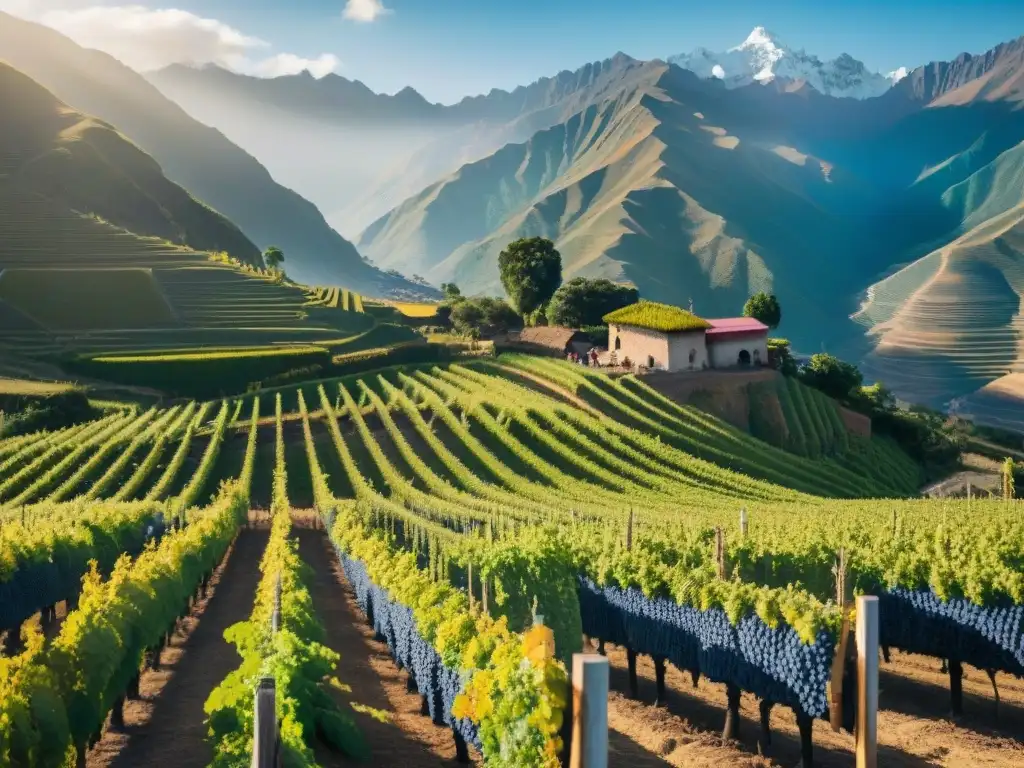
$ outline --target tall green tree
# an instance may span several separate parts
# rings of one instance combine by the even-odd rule
[[[451,283],[442,283],[440,287],[446,299],[451,300],[463,297],[462,296],[460,288],[453,282]]]
[[[621,308],[636,303],[639,299],[638,290],[634,287],[618,284],[606,279],[592,279],[577,277],[562,285],[555,293],[548,307],[547,316],[550,324],[577,328],[602,325],[604,315]]]
[[[499,255],[499,267],[500,277],[512,307],[524,317],[534,312],[549,301],[561,284],[562,274],[561,256],[550,240],[538,237],[520,239],[509,244]]]
[[[743,309],[743,315],[757,319],[772,329],[777,328],[781,321],[782,315],[781,308],[775,295],[759,292],[749,298]]]
[[[274,269],[278,269],[281,263],[283,263],[285,259],[283,252],[279,247],[271,245],[263,252],[263,259],[268,268]]]

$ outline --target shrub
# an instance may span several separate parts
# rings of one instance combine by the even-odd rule
[[[849,403],[856,395],[863,383],[863,376],[855,365],[841,360],[830,354],[819,353],[812,356],[809,361],[800,371],[801,381],[844,403]]]
[[[26,434],[42,430],[56,430],[99,418],[101,412],[91,404],[83,390],[73,389],[65,392],[43,395],[0,395],[0,409],[5,415],[0,425],[0,438]]]
[[[87,375],[117,383],[154,388],[176,396],[196,398],[212,398],[245,391],[251,382],[259,381],[297,369],[328,367],[331,362],[330,352],[324,348],[312,346],[231,350],[213,353],[193,353],[169,355],[113,356],[76,359],[68,365]]]
[[[459,302],[453,306],[450,317],[451,323],[455,331],[463,335],[469,336],[476,332],[481,338],[503,333],[520,325],[520,319],[513,308],[504,300],[488,297],[480,297]]]
[[[784,375],[789,376],[796,376],[799,371],[799,367],[795,359],[792,354],[790,343],[788,339],[780,338],[769,338],[767,341],[767,347],[769,354],[769,358],[772,362],[773,367]]]

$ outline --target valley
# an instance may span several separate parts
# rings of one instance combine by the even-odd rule
[[[963,28],[937,5],[908,33],[904,8],[887,7],[887,22],[844,21],[840,7],[806,6],[805,34],[821,55],[791,45],[800,26],[779,11],[784,38],[761,26],[734,37],[734,9],[545,8],[416,9],[400,0],[348,0],[338,8],[210,3],[205,15],[142,3],[131,6],[0,4],[0,767],[33,768],[172,766],[481,766],[485,768],[1009,766],[1024,764],[1024,324],[1024,45],[1013,9],[972,10]],[[928,29],[991,47],[928,62]],[[621,40],[632,51],[557,71]],[[490,79],[507,86],[464,97],[468,84]]]
[[[506,243],[521,236],[552,238],[565,258],[567,276],[603,277],[632,283],[649,299],[681,304],[692,298],[701,312],[727,316],[756,290],[774,291],[789,309],[783,333],[807,354],[824,349],[857,361],[907,400],[943,408],[1018,370],[1018,295],[1012,265],[1021,254],[1012,234],[1023,180],[1019,159],[1024,133],[1018,105],[1024,41],[1010,41],[991,51],[872,80],[862,67],[795,54],[760,28],[728,54],[697,53],[699,59],[752,68],[776,66],[771,76],[721,79],[685,56],[644,62],[622,54],[509,93],[496,92],[450,105],[431,104],[409,92],[386,98],[335,75],[320,81],[304,76],[259,80],[212,69],[169,68],[152,76],[159,88],[228,132],[256,120],[331,142],[358,144],[363,131],[374,135],[359,163],[382,154],[390,159],[356,170],[348,152],[335,152],[331,162],[354,182],[351,194],[339,188],[317,192],[315,174],[291,167],[296,188],[308,188],[362,253],[382,268],[418,274],[435,284],[453,280],[471,293],[501,294],[495,259]],[[927,294],[937,290],[933,266],[953,252],[965,267],[947,266],[942,274],[962,285],[962,268],[989,275],[969,280],[962,321],[949,314],[924,343],[914,323],[928,325]],[[1006,297],[1006,311],[973,312],[973,297],[988,307],[996,294]],[[257,152],[276,163],[269,129]],[[919,371],[923,386],[914,388],[910,371]]]

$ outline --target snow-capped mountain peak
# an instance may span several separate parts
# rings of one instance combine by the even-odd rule
[[[745,40],[739,45],[729,50],[745,50],[753,48],[759,48],[767,50],[780,50],[786,47],[779,43],[777,37],[762,26],[757,26],[751,32]]]
[[[907,67],[903,66],[886,74],[886,76],[891,82],[894,85],[907,76],[910,71]]]
[[[700,77],[721,79],[729,89],[757,82],[765,84],[777,78],[805,81],[809,86],[826,95],[863,99],[880,95],[907,74],[907,68],[901,68],[885,75],[869,71],[864,64],[845,53],[831,61],[823,62],[817,57],[802,50],[792,50],[764,27],[756,26],[741,44],[719,54],[700,47],[692,53],[670,57],[669,62],[694,72]]]

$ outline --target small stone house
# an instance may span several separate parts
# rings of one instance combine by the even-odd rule
[[[547,351],[555,355],[562,357],[571,352],[583,354],[594,346],[587,334],[572,328],[556,326],[537,326],[523,329],[518,336],[517,343],[537,351]]]
[[[628,357],[633,364],[657,370],[676,371],[732,368],[768,365],[767,341],[768,327],[754,318],[705,319],[678,307],[646,301],[642,301],[607,314],[603,318],[609,328],[609,348],[620,363]]]

